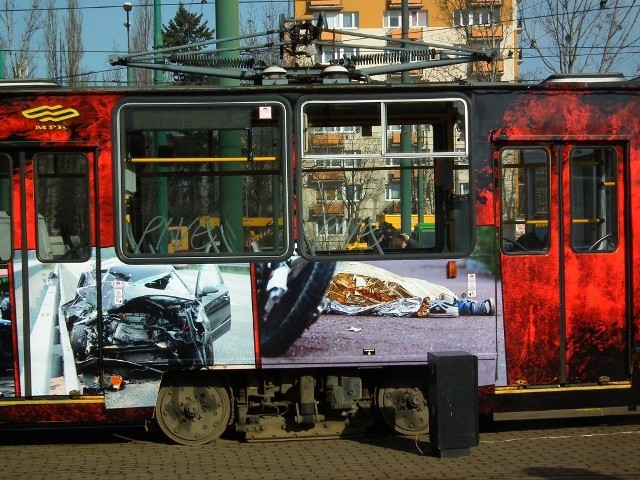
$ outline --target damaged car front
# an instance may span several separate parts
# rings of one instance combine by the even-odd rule
[[[196,294],[190,289],[176,269],[168,265],[129,265],[112,261],[104,263],[101,273],[101,300],[102,324],[100,329],[98,323],[98,305],[94,269],[81,275],[74,299],[61,307],[70,335],[71,345],[78,365],[93,363],[98,358],[100,349],[99,333],[102,329],[102,354],[105,361],[119,362],[156,368],[176,366],[183,368],[195,368],[213,364],[213,341],[230,329],[231,318],[229,293],[216,266],[209,265],[201,268],[198,274]]]

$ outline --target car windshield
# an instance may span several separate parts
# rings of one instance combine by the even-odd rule
[[[108,282],[119,281],[126,282],[137,287],[143,287],[155,290],[161,290],[163,295],[167,295],[185,298],[191,298],[193,294],[173,267],[162,265],[120,265],[122,266],[112,267],[107,270],[103,276],[103,284]]]

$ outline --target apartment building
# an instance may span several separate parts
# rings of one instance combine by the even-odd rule
[[[471,48],[495,52],[495,59],[492,63],[482,62],[416,70],[410,72],[410,82],[441,81],[470,78],[482,81],[497,81],[510,82],[518,79],[518,68],[521,58],[518,42],[518,30],[517,0],[407,0],[409,17],[409,39],[419,42],[409,47],[427,58],[455,58],[456,51],[439,48],[443,46]],[[321,13],[326,27],[321,40],[327,42],[317,56],[316,61],[325,64],[344,57],[361,56],[369,59],[367,65],[376,64],[372,53],[379,53],[382,46],[399,46],[397,41],[402,35],[402,0],[294,0],[294,15],[296,19],[317,19]],[[382,80],[400,81],[400,74],[390,74]],[[438,46],[434,50],[423,44]],[[376,38],[363,38],[363,34]]]

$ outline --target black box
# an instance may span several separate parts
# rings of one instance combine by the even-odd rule
[[[441,457],[468,456],[470,447],[479,446],[479,422],[477,389],[478,385],[478,357],[466,352],[452,351],[450,352],[434,352],[428,354],[429,373],[428,384],[429,421],[429,438],[434,452]]]

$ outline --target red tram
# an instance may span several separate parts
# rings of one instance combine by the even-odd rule
[[[206,443],[232,428],[252,439],[359,434],[379,419],[401,434],[428,432],[433,393],[429,391],[429,357],[460,351],[474,360],[453,374],[471,375],[480,413],[634,406],[640,401],[638,362],[640,339],[640,286],[633,281],[640,257],[633,245],[640,232],[633,212],[640,186],[640,83],[613,78],[572,81],[561,79],[536,85],[492,84],[356,85],[277,85],[252,87],[68,88],[46,85],[0,87],[0,246],[3,304],[0,391],[0,426],[72,423],[136,422],[154,417],[167,437],[184,444]]]

